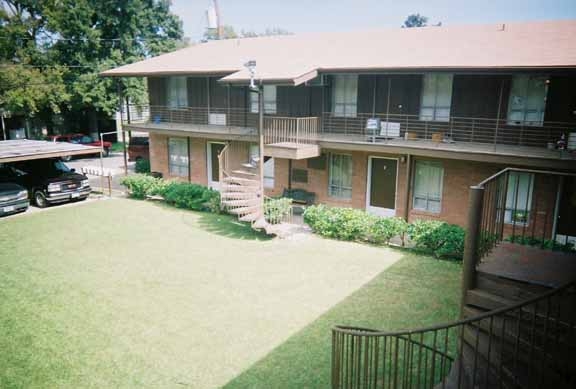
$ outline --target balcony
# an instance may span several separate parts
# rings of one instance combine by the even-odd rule
[[[504,119],[457,117],[450,117],[445,121],[422,120],[418,115],[359,114],[355,117],[336,117],[331,113],[323,113],[321,139],[325,141],[334,142],[373,143],[406,148],[464,152],[480,154],[496,154],[512,156],[575,160],[576,154],[557,148],[557,143],[564,133],[567,142],[572,132],[572,142],[576,142],[576,123],[546,122],[536,126],[533,122],[524,122],[520,121],[510,122]],[[574,143],[571,148],[576,148]]]
[[[314,157],[319,154],[319,147],[334,148],[342,144],[355,144],[360,147],[383,146],[393,152],[418,154],[423,151],[468,154],[490,157],[508,158],[507,163],[523,163],[509,158],[530,158],[536,161],[553,160],[559,169],[576,161],[576,153],[556,148],[562,135],[576,147],[576,123],[547,122],[539,123],[516,121],[511,123],[505,119],[459,117],[450,117],[445,121],[422,120],[418,115],[405,115],[378,113],[374,114],[359,113],[354,117],[336,117],[333,113],[325,112],[319,117],[299,117],[264,115],[266,153],[276,157],[298,159]],[[253,137],[253,141],[257,141],[258,115],[239,108],[205,108],[189,107],[176,109],[164,106],[131,106],[129,112],[122,113],[126,128],[188,133],[215,138],[229,139],[231,135]],[[503,162],[493,158],[495,162]]]

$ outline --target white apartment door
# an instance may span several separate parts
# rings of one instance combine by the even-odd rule
[[[215,142],[207,142],[207,169],[208,187],[216,190],[220,190],[219,173],[219,155],[225,146],[225,143]]]

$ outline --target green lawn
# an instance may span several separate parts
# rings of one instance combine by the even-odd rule
[[[330,327],[335,324],[349,324],[387,329],[407,328],[447,320],[456,317],[460,265],[405,254],[401,251],[327,240],[312,236],[289,240],[270,240],[225,216],[189,212],[132,200],[109,200],[69,207],[57,207],[41,212],[0,220],[0,388],[24,388],[185,387],[196,388],[227,387],[308,388],[327,387],[329,382]]]

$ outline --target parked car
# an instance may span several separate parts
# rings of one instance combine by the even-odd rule
[[[100,140],[95,140],[90,136],[83,134],[67,134],[63,135],[52,135],[47,137],[47,141],[58,142],[66,142],[85,145],[90,146],[102,147],[102,144]],[[103,145],[104,151],[103,156],[106,157],[109,155],[112,143],[104,140]],[[62,160],[67,161],[71,160],[72,156],[67,156],[62,158]]]
[[[131,137],[128,148],[128,157],[129,161],[137,161],[142,159],[149,160],[149,137]]]
[[[8,182],[4,183],[0,182],[0,216],[4,216],[9,214],[26,211],[29,207],[28,192],[25,188],[17,184]],[[3,167],[0,167],[0,174],[2,174]]]
[[[0,182],[10,182],[18,184],[24,187],[28,192],[28,196],[38,207],[42,208],[53,204],[71,201],[78,201],[85,200],[89,195],[91,191],[87,176],[77,173],[64,164],[60,159],[53,158],[51,159],[44,159],[16,162],[4,165],[1,170]]]

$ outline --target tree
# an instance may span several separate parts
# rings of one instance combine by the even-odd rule
[[[222,35],[220,39],[235,39],[239,37],[235,30],[233,26],[229,25],[223,25],[222,28]],[[206,41],[213,40],[217,40],[219,39],[218,35],[218,30],[216,29],[207,29],[205,33],[204,34],[204,40]]]
[[[28,115],[32,114],[32,109],[62,112],[67,115],[87,114],[94,129],[98,116],[109,116],[116,112],[119,102],[115,80],[99,77],[97,73],[107,69],[136,61],[176,49],[182,45],[183,30],[181,22],[177,16],[171,13],[169,0],[0,0],[2,7],[0,14],[0,63],[11,64],[10,68],[25,64],[35,70],[23,78],[32,90],[8,93],[6,86],[0,83],[0,100],[7,104],[9,100],[1,96],[8,96],[13,101],[29,101],[25,104],[20,104]],[[146,97],[144,80],[138,79],[120,79],[119,83],[126,96],[134,103],[145,102]],[[45,88],[46,83],[50,84],[56,93],[42,93],[41,85]],[[41,96],[50,97],[46,104],[39,104]]]
[[[281,28],[276,27],[272,28],[268,28],[263,32],[260,33],[252,30],[242,30],[240,34],[236,33],[235,28],[229,24],[222,26],[223,33],[221,39],[230,39],[247,38],[251,38],[263,36],[291,35],[292,33],[288,31]],[[218,33],[217,29],[207,29],[204,35],[204,41],[214,40],[218,40]]]
[[[414,14],[412,14],[407,17],[402,26],[402,28],[423,27],[427,25],[428,19],[427,17],[423,16],[418,13]]]

